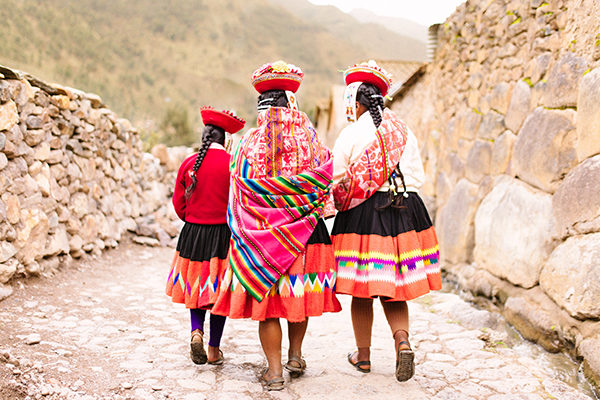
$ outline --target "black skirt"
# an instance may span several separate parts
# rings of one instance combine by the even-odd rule
[[[380,210],[377,208],[386,204],[389,198],[387,192],[376,192],[367,200],[354,208],[337,214],[333,226],[332,235],[352,233],[363,235],[396,236],[402,233],[413,231],[420,232],[428,229],[433,225],[423,201],[416,192],[408,192],[408,197],[402,199],[402,208],[389,207]]]
[[[208,261],[214,258],[225,259],[228,254],[231,232],[227,224],[218,224],[214,225],[200,224],[185,222],[184,226],[180,234],[177,245],[177,251],[180,257],[193,261]]]

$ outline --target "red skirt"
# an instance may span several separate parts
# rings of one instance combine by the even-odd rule
[[[403,199],[403,208],[378,208],[385,204],[389,194],[382,192],[377,192],[366,201],[353,209],[337,214],[332,234],[338,273],[336,293],[350,295],[363,298],[383,297],[390,301],[404,301],[414,299],[427,293],[431,290],[440,290],[442,285],[439,261],[439,249],[436,233],[423,202],[417,193],[409,192],[409,197]]]
[[[211,225],[192,224],[186,222],[180,235],[177,246],[177,250],[173,259],[166,286],[166,294],[171,297],[173,302],[185,304],[188,309],[210,309],[217,299],[217,289],[220,284],[228,262],[227,255],[231,233],[227,224]]]
[[[341,306],[335,295],[336,275],[335,260],[332,244],[324,222],[320,220],[308,242],[304,253],[299,256],[285,274],[277,282],[261,302],[253,298],[240,283],[232,269],[228,266],[222,281],[217,300],[212,309],[211,313],[236,319],[245,318],[261,321],[271,318],[283,318],[291,322],[302,322],[308,317],[319,316],[326,312],[337,312],[341,311]]]

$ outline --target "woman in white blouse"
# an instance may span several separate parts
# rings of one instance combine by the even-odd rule
[[[383,105],[383,97],[390,87],[390,79],[386,72],[372,61],[351,67],[345,71],[346,91],[345,96],[347,117],[353,123],[342,130],[334,146],[334,195],[338,209],[332,233],[338,271],[336,293],[352,295],[351,316],[358,350],[348,354],[348,360],[359,372],[370,372],[370,349],[373,318],[373,299],[379,297],[393,336],[397,362],[395,374],[398,381],[406,381],[414,375],[414,355],[408,339],[409,323],[407,301],[441,288],[441,281],[437,238],[428,213],[418,193],[425,179],[424,171],[416,137],[398,117]]]

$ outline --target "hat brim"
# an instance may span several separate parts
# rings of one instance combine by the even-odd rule
[[[289,74],[267,73],[269,74],[264,74],[255,79],[252,83],[258,93],[262,93],[269,90],[279,90],[290,91],[295,93],[298,89],[303,79],[298,74]]]
[[[212,109],[201,109],[201,115],[204,125],[212,124],[219,127],[230,133],[235,133],[241,130],[245,126],[245,121],[241,120],[221,111],[216,110]]]
[[[382,96],[384,96],[388,93],[389,87],[389,83],[383,78],[379,76],[373,71],[362,69],[357,69],[349,71],[345,75],[345,80],[346,86],[354,82],[362,82],[369,83],[377,87],[380,91]]]

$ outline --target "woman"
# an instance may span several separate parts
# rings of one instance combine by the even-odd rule
[[[390,76],[373,61],[351,67],[345,71],[346,92],[345,97],[347,115],[352,124],[342,130],[334,146],[334,196],[338,211],[332,233],[338,270],[337,293],[352,295],[351,316],[358,351],[348,354],[348,360],[359,372],[370,373],[370,349],[373,318],[373,299],[379,297],[394,339],[396,356],[396,377],[398,381],[406,381],[414,375],[414,356],[408,339],[409,321],[407,301],[441,288],[438,246],[436,235],[427,211],[418,193],[424,179],[424,172],[415,136],[397,116],[383,105],[383,98],[390,86]]]
[[[322,218],[335,212],[330,192],[332,165],[329,150],[321,143],[306,114],[298,110],[295,94],[304,76],[298,67],[279,61],[264,65],[252,74],[252,82],[258,93],[258,128],[248,131],[242,140],[233,161],[228,222],[232,232],[230,259],[231,268],[227,270],[213,312],[233,318],[249,318],[259,321],[259,338],[269,366],[262,377],[268,390],[281,390],[285,386],[282,375],[281,348],[282,332],[279,317],[288,320],[289,352],[285,368],[295,377],[305,372],[306,364],[302,357],[302,342],[308,325],[308,317],[342,310],[333,290],[335,285],[335,261],[330,238]]]
[[[200,111],[205,127],[203,131],[202,143],[198,152],[184,160],[178,171],[173,197],[173,203],[176,213],[185,223],[178,240],[177,249],[167,283],[166,292],[173,302],[182,303],[190,309],[191,327],[191,360],[197,364],[207,363],[218,365],[223,363],[223,353],[219,348],[226,318],[222,316],[210,314],[210,337],[207,355],[203,342],[205,313],[215,303],[217,289],[226,266],[231,233],[226,223],[230,173],[229,175],[230,156],[224,148],[225,132],[234,133],[242,129],[246,122],[227,111],[219,111],[205,107]]]

